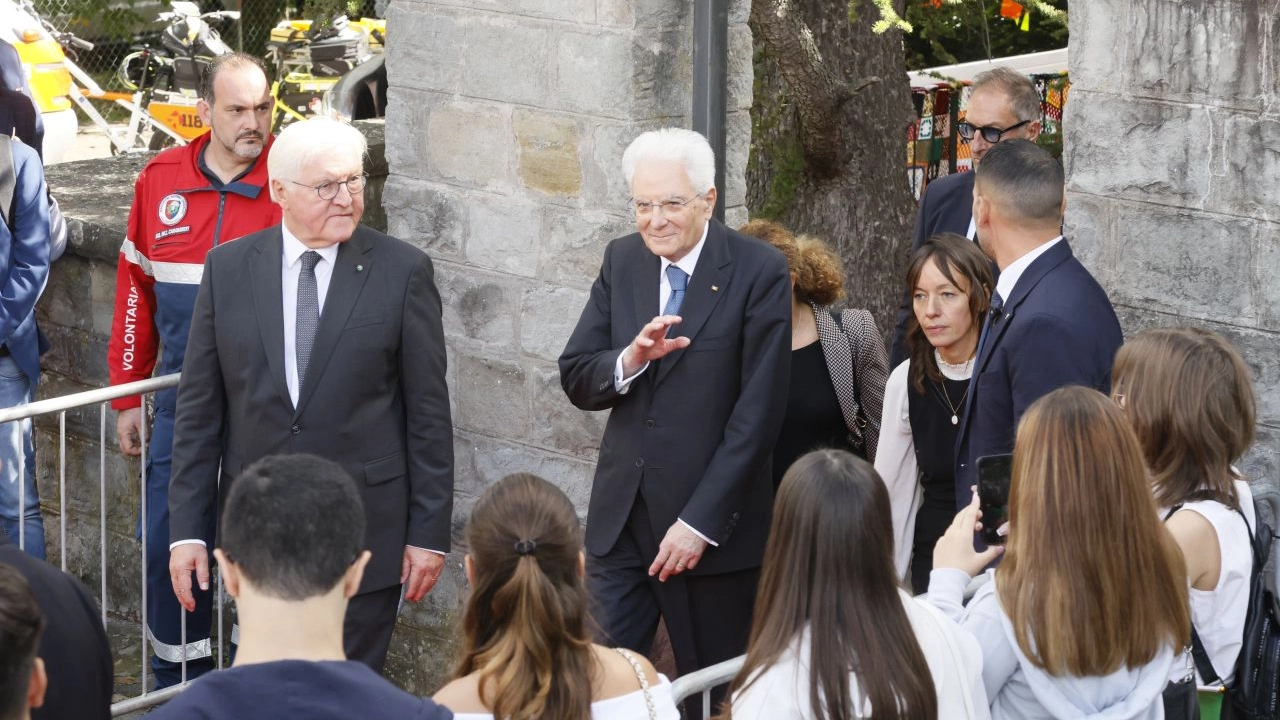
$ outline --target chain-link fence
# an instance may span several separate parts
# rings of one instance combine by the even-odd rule
[[[130,49],[143,45],[158,46],[160,34],[166,24],[157,18],[159,14],[171,9],[168,0],[34,0],[36,9],[59,30],[68,31],[94,44],[93,50],[76,50],[77,63],[108,89],[118,89],[115,68]],[[344,12],[351,17],[383,17],[388,0],[194,0],[203,12],[233,10],[241,12],[240,20],[221,19],[210,23],[231,48],[263,56],[272,27],[285,18],[312,18]]]

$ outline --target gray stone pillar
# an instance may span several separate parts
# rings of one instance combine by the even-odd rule
[[[384,195],[390,233],[425,248],[434,259],[443,302],[454,416],[457,477],[454,525],[460,530],[476,497],[486,486],[512,472],[533,471],[562,486],[584,514],[605,413],[582,414],[563,398],[555,362],[579,316],[608,240],[633,230],[619,159],[628,142],[641,131],[667,125],[690,126],[693,3],[682,0],[463,0],[446,4],[421,0],[392,0],[389,10],[387,153],[391,171]],[[419,691],[433,690],[453,660],[453,628],[464,592],[460,552],[453,553],[441,583],[425,603],[405,610],[388,671],[400,683]],[[731,224],[745,220],[745,170],[750,135],[751,37],[747,24],[749,0],[734,0],[730,14],[730,66],[726,206]]]
[[[1258,441],[1243,467],[1250,479],[1276,482],[1280,444],[1280,281],[1280,231],[1276,209],[1280,204],[1280,68],[1280,2],[1273,0],[1199,3],[1176,0],[1094,0],[1071,7],[1070,100],[1066,107],[1067,232],[1074,248],[1106,288],[1129,335],[1147,327],[1189,324],[1206,326],[1232,339],[1254,371],[1260,423]]]

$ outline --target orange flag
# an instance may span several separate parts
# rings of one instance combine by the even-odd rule
[[[1011,19],[1016,21],[1020,19],[1024,12],[1024,7],[1013,0],[1002,0],[1001,4],[1000,13],[1000,17]]]

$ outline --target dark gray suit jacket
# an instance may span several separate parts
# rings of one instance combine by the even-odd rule
[[[360,485],[367,517],[366,544],[373,554],[361,592],[398,585],[404,544],[446,552],[450,547],[453,476],[452,432],[440,301],[428,255],[405,243],[362,226],[340,246],[297,408],[293,406],[286,388],[281,287],[282,235],[279,225],[217,247],[208,254],[193,316],[177,404],[170,493],[171,539],[203,538],[220,504],[218,467],[221,461],[222,497],[240,471],[266,455],[309,452],[341,463]]]
[[[773,494],[770,459],[784,413],[789,384],[791,287],[784,256],[771,246],[733,231],[713,220],[681,309],[682,322],[671,333],[691,338],[691,345],[650,365],[622,395],[614,389],[614,370],[617,357],[659,310],[660,259],[647,249],[639,233],[611,241],[585,309],[559,361],[562,385],[571,402],[583,410],[612,409],[603,438],[589,506],[585,547],[600,557],[612,550],[639,492],[646,502],[656,543],[679,518],[720,545],[707,550],[694,572],[707,575],[759,566],[768,532]]]

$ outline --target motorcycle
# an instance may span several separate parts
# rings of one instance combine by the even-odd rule
[[[201,13],[197,3],[181,0],[174,0],[171,4],[173,10],[160,13],[157,19],[165,25],[160,34],[162,53],[146,46],[137,49],[122,59],[118,69],[118,75],[122,83],[131,90],[149,88],[196,98],[201,70],[212,58],[234,52],[211,24],[227,20],[239,20],[239,11],[220,11]]]

